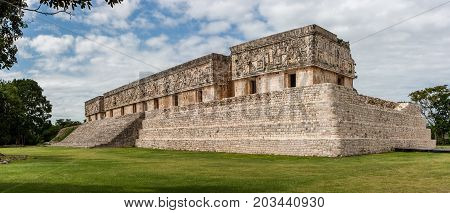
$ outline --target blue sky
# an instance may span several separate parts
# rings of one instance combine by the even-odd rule
[[[107,6],[103,0],[98,0],[91,11],[75,11],[73,16],[62,14],[55,16],[46,16],[27,13],[26,17],[29,27],[24,30],[24,37],[17,42],[19,48],[18,63],[9,71],[0,71],[0,79],[33,78],[44,88],[45,94],[53,105],[53,119],[68,118],[79,120],[84,119],[84,101],[139,78],[142,73],[157,72],[183,62],[212,52],[228,54],[230,46],[259,37],[300,27],[311,24],[317,24],[329,30],[345,40],[351,42],[352,55],[355,60],[358,78],[355,82],[356,89],[363,94],[396,101],[409,101],[407,95],[412,91],[426,87],[450,83],[450,4],[444,6],[359,42],[354,42],[363,37],[440,4],[446,1],[404,0],[380,0],[376,1],[360,0],[304,0],[279,0],[275,1],[263,0],[248,1],[244,0],[165,0],[128,0],[114,8]],[[31,7],[36,6],[37,0],[28,0]]]

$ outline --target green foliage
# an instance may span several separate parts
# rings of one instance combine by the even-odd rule
[[[69,126],[71,127],[67,127],[60,129],[60,130],[57,135],[53,138],[52,139],[51,141],[59,142],[63,140],[77,128],[79,126]]]
[[[92,0],[40,0],[40,4],[38,8],[29,8],[25,0],[0,0],[0,14],[1,26],[0,33],[0,69],[9,69],[18,61],[16,60],[17,46],[13,43],[23,35],[22,30],[27,26],[23,19],[24,11],[28,11],[48,15],[53,15],[62,12],[68,13],[68,10],[75,10],[76,8],[89,9],[92,7]],[[112,7],[117,4],[122,2],[124,0],[105,0],[106,3]],[[49,12],[41,10],[46,7],[53,9],[55,11]]]
[[[41,87],[35,81],[28,79],[21,80],[15,80],[8,82],[0,82],[0,125],[1,129],[0,140],[0,144],[10,144],[23,145],[36,144],[42,140],[42,132],[51,125],[49,120],[52,107],[50,103],[42,93],[43,91]]]
[[[62,128],[74,126],[80,125],[82,123],[78,121],[73,121],[70,119],[57,119],[55,124],[56,126],[60,126]]]
[[[57,119],[55,123],[55,125],[51,125],[46,128],[43,132],[42,137],[44,142],[53,141],[60,141],[69,135],[76,127],[74,128],[70,128],[76,126],[77,126],[81,124],[81,122],[77,121],[73,121],[70,119]]]
[[[431,88],[426,88],[422,90],[416,91],[408,95],[412,101],[420,105],[422,110],[422,114],[424,115],[428,122],[428,124],[432,131],[433,135],[437,141],[438,144],[445,144],[450,142],[445,140],[444,136],[450,132],[450,91],[446,84],[442,86],[438,86]]]
[[[19,0],[7,0],[8,4],[2,0],[0,0],[0,17],[1,21],[0,40],[0,69],[11,68],[17,61],[15,56],[17,52],[17,48],[14,42],[23,35],[22,32],[22,28],[25,28],[27,26],[23,20],[23,13],[20,8],[26,7],[25,1]]]
[[[43,131],[42,136],[43,142],[47,142],[52,140],[58,133],[61,129],[61,127],[57,125],[51,125]]]

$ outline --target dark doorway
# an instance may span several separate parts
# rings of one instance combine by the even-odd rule
[[[257,90],[256,85],[256,80],[250,80],[250,94],[256,94],[257,91],[255,90]]]
[[[197,100],[199,103],[203,102],[203,95],[202,90],[198,90],[200,91],[197,91]]]
[[[173,97],[173,106],[178,106],[178,94],[174,94]]]
[[[156,97],[156,99],[154,99],[154,104],[153,102],[154,106],[154,109],[159,109],[159,101]]]
[[[340,76],[338,76],[338,85],[340,85],[344,86],[344,77]]]
[[[297,83],[296,85],[296,74],[289,74],[289,87],[296,87]]]
[[[147,102],[143,101],[145,102],[142,102],[143,111],[148,111],[148,109]]]

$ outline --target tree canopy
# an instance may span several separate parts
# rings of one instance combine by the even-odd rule
[[[24,11],[28,11],[46,15],[53,15],[61,12],[71,14],[72,11],[78,8],[83,9],[91,9],[93,0],[40,0],[39,5],[35,8],[29,8],[27,4],[24,0],[0,0],[0,17],[1,21],[0,38],[0,69],[10,69],[17,61],[16,54],[18,50],[15,41],[23,36],[22,29],[28,26],[23,19]],[[112,7],[117,4],[122,2],[124,0],[105,0],[106,3]],[[45,7],[50,8],[50,11],[44,9]]]
[[[20,145],[31,144],[35,144],[41,141],[41,133],[51,124],[50,120],[52,107],[50,103],[42,93],[43,91],[41,87],[35,81],[28,79],[23,79],[21,80],[15,80],[7,82],[4,81],[0,82],[0,144],[15,144]]]
[[[428,124],[434,134],[436,140],[438,144],[449,143],[444,138],[444,134],[449,134],[450,130],[450,91],[447,85],[443,85],[412,92],[409,96],[412,101],[420,105],[422,110],[422,114],[424,115],[428,122]]]

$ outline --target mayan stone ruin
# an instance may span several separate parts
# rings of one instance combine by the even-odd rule
[[[251,41],[231,47],[231,55],[210,54],[174,67],[123,86],[108,92],[85,103],[85,113],[87,121],[60,143],[54,144],[59,146],[96,147],[102,146],[125,147],[140,147],[162,149],[243,153],[292,155],[299,156],[347,156],[391,151],[395,148],[432,148],[436,146],[417,105],[409,103],[397,103],[361,95],[353,88],[353,82],[356,78],[354,61],[351,56],[349,43],[340,39],[334,34],[316,25],[311,25]]]

